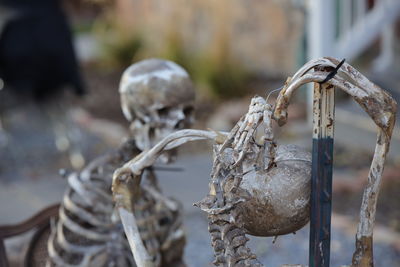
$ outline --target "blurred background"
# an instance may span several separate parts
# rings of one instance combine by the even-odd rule
[[[372,81],[391,93],[399,103],[400,95],[400,1],[396,0],[191,0],[79,0],[57,1],[41,0],[34,5],[26,0],[0,0],[0,224],[16,223],[27,218],[48,205],[60,201],[67,182],[58,173],[79,170],[92,159],[117,147],[127,134],[128,125],[120,111],[118,88],[120,76],[127,66],[143,58],[158,57],[173,60],[187,70],[195,83],[197,91],[195,128],[204,129],[229,130],[247,109],[251,97],[256,94],[263,96],[283,85],[286,79],[309,59],[324,56],[344,58]],[[354,245],[354,238],[362,192],[375,145],[376,128],[373,122],[355,102],[339,92],[336,96],[333,217],[332,224],[331,265],[350,264]],[[172,195],[184,202],[188,241],[186,259],[190,266],[210,266],[212,254],[207,228],[206,216],[191,206],[206,194],[211,164],[211,146],[197,143],[182,147],[182,156],[175,165],[184,168],[182,172],[159,172],[160,181],[167,195]],[[377,223],[374,234],[376,266],[400,266],[400,130],[397,122],[393,136],[377,207]],[[303,230],[295,235],[281,237],[273,244],[270,238],[252,238],[251,245],[263,263],[269,266],[279,266],[284,263],[308,263],[308,225]],[[311,132],[308,94],[306,88],[296,93],[296,99],[290,106],[288,124],[275,135],[280,143],[293,143],[311,149]],[[8,241],[7,248],[16,262],[24,248],[23,237]]]

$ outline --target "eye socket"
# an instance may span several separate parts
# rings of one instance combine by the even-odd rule
[[[153,140],[155,137],[155,129],[151,127],[149,130],[149,133],[148,133],[150,140]]]
[[[167,117],[169,113],[169,108],[167,107],[163,107],[165,108],[158,109],[157,112],[160,118],[161,117]]]
[[[195,109],[191,106],[188,106],[184,108],[183,111],[186,117],[187,116],[188,116],[192,114],[194,110]]]

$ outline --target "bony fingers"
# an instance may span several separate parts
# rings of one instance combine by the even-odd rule
[[[137,199],[140,193],[140,187],[139,189],[140,180],[140,176],[134,174],[131,169],[126,167],[123,167],[118,169],[114,172],[112,185],[112,189],[114,200],[118,205],[122,205],[123,207],[128,209],[132,209],[132,202]]]
[[[116,169],[113,175],[113,183],[125,183],[129,178],[129,177],[133,176],[132,170],[128,167],[124,167]]]
[[[243,149],[239,154],[239,156],[235,163],[232,165],[232,168],[235,168],[239,166],[239,165],[243,160],[245,156],[246,153]]]
[[[243,149],[242,148],[244,144],[244,140],[246,140],[246,137],[248,133],[248,130],[244,130],[241,134],[237,141],[234,145],[234,149],[237,150]]]

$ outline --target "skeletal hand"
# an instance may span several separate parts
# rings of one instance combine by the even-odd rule
[[[157,198],[161,197],[153,193],[144,186],[140,186],[141,177],[143,170],[154,163],[164,150],[172,149],[185,143],[191,141],[209,139],[217,141],[226,135],[219,133],[209,131],[193,130],[182,130],[171,134],[165,138],[148,151],[144,151],[139,155],[125,164],[114,172],[112,186],[113,196],[116,203],[123,226],[133,254],[136,262],[138,266],[147,266],[151,267],[158,266],[156,262],[150,257],[142,241],[134,213],[134,204],[143,189]],[[173,203],[166,201],[165,204],[170,206],[174,211]]]
[[[115,202],[117,206],[125,208],[127,210],[132,211],[134,207],[133,207],[132,203],[133,203],[138,199],[140,192],[140,188],[141,172],[139,175],[135,175],[130,168],[123,167],[118,169],[114,172],[112,186],[113,197]]]
[[[140,186],[141,176],[144,169],[153,165],[153,164],[162,153],[163,151],[175,148],[187,142],[191,141],[208,139],[213,140],[218,143],[225,139],[226,133],[198,130],[191,130],[187,129],[185,130],[181,130],[170,134],[148,151],[144,151],[133,159],[127,162],[120,168],[114,172],[112,186],[113,196],[117,206],[124,207],[126,210],[133,211],[132,203],[139,197],[141,188]]]
[[[158,266],[155,260],[149,254],[142,240],[134,213],[135,204],[134,204],[140,195],[140,190],[141,173],[132,171],[132,169],[124,166],[124,167],[117,169],[114,173],[112,186],[113,196],[127,238],[136,262],[138,266],[154,267]]]
[[[159,149],[155,151],[145,151],[126,163],[120,168],[116,169],[113,175],[112,189],[114,198],[116,204],[124,207],[128,210],[133,211],[133,207],[131,203],[138,199],[140,194],[140,187],[141,177],[144,169],[150,166],[152,166],[157,159],[162,150]]]
[[[271,105],[267,104],[265,99],[259,96],[257,96],[252,98],[247,114],[242,117],[234,127],[230,133],[227,139],[222,146],[220,150],[220,153],[229,146],[240,154],[234,165],[234,167],[238,165],[243,159],[246,154],[249,150],[251,141],[253,140],[255,144],[254,135],[256,130],[259,125],[263,122],[267,125],[266,130],[264,137],[266,139],[272,139],[272,134],[270,130],[272,108]]]

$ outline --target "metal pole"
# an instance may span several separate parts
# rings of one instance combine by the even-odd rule
[[[308,41],[307,56],[308,60],[326,56],[336,56],[335,45],[335,37],[336,9],[335,0],[309,0],[307,8],[308,17],[307,28],[307,37]],[[307,87],[307,121],[311,127],[312,119],[312,85]]]
[[[334,87],[326,83],[324,84],[314,83],[313,108],[313,137],[312,160],[312,176],[311,199],[310,239],[309,262],[309,267],[329,267],[330,255],[331,219],[332,180],[333,141],[334,121]]]

